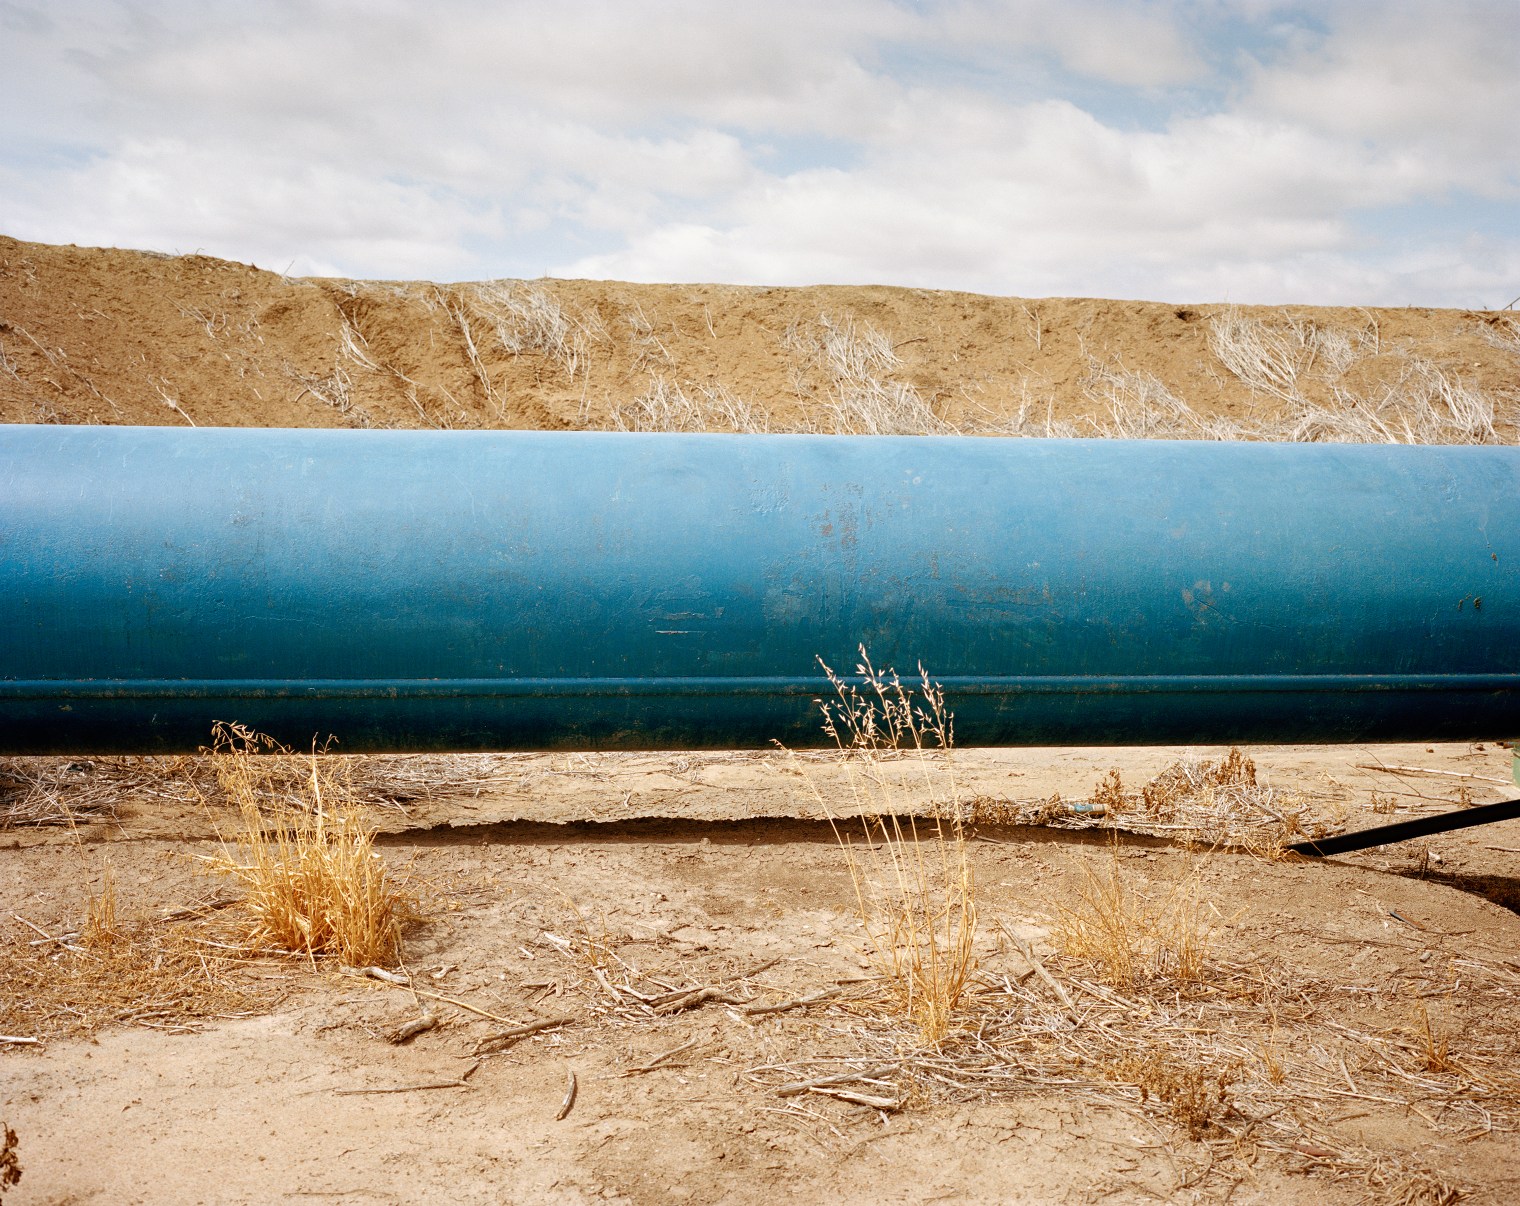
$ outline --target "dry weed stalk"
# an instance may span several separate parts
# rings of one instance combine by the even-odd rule
[[[332,955],[349,965],[392,965],[400,957],[402,925],[414,915],[413,903],[390,882],[386,866],[373,847],[374,831],[347,789],[342,765],[313,752],[309,757],[303,796],[271,796],[263,787],[265,778],[258,766],[260,748],[289,756],[270,740],[236,727],[219,726],[210,752],[223,793],[237,804],[240,826],[230,843],[224,835],[222,854],[206,859],[212,871],[231,877],[246,890],[240,906],[247,922],[244,940],[251,949],[304,954],[313,962],[318,955]]]
[[[823,667],[835,689],[836,699],[819,702],[825,730],[846,755],[854,809],[861,819],[863,843],[859,849],[820,796],[846,857],[868,950],[895,991],[901,1009],[917,1028],[921,1042],[932,1046],[949,1034],[977,964],[973,952],[977,921],[974,885],[962,815],[951,775],[949,795],[940,790],[931,763],[937,754],[947,763],[953,740],[953,721],[944,704],[943,692],[920,666],[917,696],[893,671],[876,671],[862,646],[858,686]],[[904,749],[912,751],[908,762],[925,780],[934,811],[929,819],[902,815],[901,778],[888,769],[890,759]]]
[[[476,315],[488,324],[502,350],[515,357],[527,354],[541,355],[557,363],[570,378],[587,373],[591,344],[607,338],[605,329],[592,313],[571,316],[542,286],[516,281],[493,281],[470,286],[464,294]]]
[[[1088,373],[1083,383],[1084,392],[1090,400],[1102,404],[1109,414],[1106,421],[1089,417],[1086,421],[1102,437],[1126,439],[1187,439],[1216,440],[1240,438],[1238,427],[1225,418],[1206,418],[1172,393],[1160,380],[1150,374],[1128,369],[1117,363],[1101,363],[1090,358]]]

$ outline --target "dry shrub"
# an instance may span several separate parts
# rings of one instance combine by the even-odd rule
[[[813,325],[791,325],[782,339],[784,349],[801,356],[804,363],[796,369],[798,394],[812,394],[822,385],[821,409],[829,417],[824,429],[840,434],[873,435],[954,434],[956,429],[940,418],[912,384],[895,377],[902,365],[891,339],[869,322],[859,322],[849,314],[838,320],[824,313]]]
[[[1229,1093],[1229,1085],[1240,1077],[1241,1067],[1233,1061],[1221,1067],[1213,1067],[1197,1059],[1181,1058],[1169,1049],[1151,1047],[1141,1052],[1123,1055],[1106,1066],[1103,1071],[1110,1079],[1135,1085],[1145,1102],[1154,1097],[1165,1104],[1174,1120],[1186,1131],[1190,1139],[1198,1140],[1223,1132],[1223,1122],[1235,1112]]]
[[[3,1190],[18,1185],[22,1178],[22,1170],[17,1153],[19,1146],[17,1133],[7,1124],[0,1128],[3,1133],[3,1146],[0,1146],[0,1200],[3,1200]]]
[[[223,853],[205,860],[214,872],[229,876],[245,889],[240,911],[247,924],[241,937],[250,949],[338,957],[345,965],[392,965],[399,959],[403,924],[415,915],[411,899],[392,884],[385,864],[373,847],[374,830],[347,789],[344,764],[315,753],[309,756],[300,794],[272,793],[258,751],[290,755],[268,739],[236,728],[219,727],[211,753],[222,792],[238,806],[240,825],[232,840],[223,836]]]
[[[1091,800],[1092,805],[1101,807],[1104,812],[1114,814],[1124,812],[1129,806],[1130,800],[1125,796],[1121,775],[1117,768],[1111,768],[1095,788]]]
[[[931,766],[935,755],[948,755],[954,737],[942,692],[919,666],[921,685],[915,694],[893,671],[876,671],[862,647],[858,685],[847,683],[825,665],[837,697],[820,703],[826,732],[849,754],[850,783],[862,830],[861,848],[836,823],[835,831],[846,857],[869,953],[895,992],[900,1009],[914,1023],[923,1042],[932,1046],[946,1037],[976,968],[973,950],[977,920],[974,885],[961,809],[951,780],[947,797]],[[902,815],[901,778],[888,770],[887,757],[905,749],[913,752],[906,765],[928,783],[933,812],[928,818]]]
[[[1135,793],[1126,791],[1118,770],[1112,768],[1096,786],[1091,796],[1092,812],[1123,817],[1123,827],[1136,832],[1183,832],[1185,841],[1209,846],[1228,844],[1271,859],[1282,858],[1287,844],[1309,834],[1308,805],[1300,799],[1282,797],[1273,789],[1258,782],[1255,761],[1233,746],[1225,756],[1211,761],[1190,756],[1170,764]]]
[[[1099,874],[1083,863],[1084,882],[1075,907],[1062,906],[1056,937],[1065,955],[1092,965],[1102,981],[1124,990],[1158,978],[1184,983],[1203,981],[1216,928],[1206,920],[1196,866],[1180,879],[1158,904],[1149,904],[1132,892],[1123,880],[1117,846],[1112,850],[1106,874]]]

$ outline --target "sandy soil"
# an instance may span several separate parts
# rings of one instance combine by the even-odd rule
[[[951,1038],[936,1052],[917,1042],[864,945],[851,874],[827,815],[849,816],[855,767],[831,757],[766,754],[508,756],[367,763],[383,858],[420,897],[424,918],[407,933],[405,970],[418,990],[290,958],[247,958],[213,945],[228,886],[205,871],[227,811],[200,789],[194,761],[24,760],[0,765],[12,799],[35,789],[82,810],[76,826],[16,827],[0,835],[0,1012],[1,1044],[0,1119],[18,1132],[24,1177],[5,1202],[481,1201],[1199,1201],[1328,1203],[1520,1199],[1520,1033],[1520,821],[1311,864],[1196,843],[1218,833],[1224,805],[1148,819],[1133,796],[1169,765],[1223,750],[956,750],[952,767],[902,764],[905,808],[946,790],[982,806],[969,846],[979,910],[976,977]],[[574,427],[611,424],[627,400],[664,388],[745,399],[774,426],[821,425],[844,380],[818,353],[822,319],[890,340],[877,379],[910,387],[940,420],[963,428],[1008,423],[1026,403],[1043,418],[1103,425],[1102,366],[1146,373],[1198,413],[1264,421],[1292,407],[1233,377],[1210,348],[1209,319],[1224,307],[987,298],[886,289],[780,290],[546,282],[485,296],[457,287],[293,280],[219,261],[0,242],[0,420]],[[1328,831],[1511,797],[1511,752],[1500,745],[1257,748],[1258,805]],[[1420,361],[1492,399],[1501,436],[1512,439],[1520,364],[1505,314],[1301,310],[1290,316],[1328,330],[1377,332],[1378,347],[1332,375],[1305,367],[1300,402],[1396,380]],[[1107,884],[1153,920],[1185,899],[1209,945],[1197,978],[1155,973],[1116,987],[1069,942],[1074,916],[1093,914]],[[128,945],[120,951],[71,949],[108,871]],[[1132,800],[1129,813],[1077,814],[1112,768]],[[532,291],[554,302],[565,328],[533,328]],[[400,1045],[388,1036],[426,1010],[441,1024]],[[491,1040],[513,1024],[566,1019],[517,1041]]]

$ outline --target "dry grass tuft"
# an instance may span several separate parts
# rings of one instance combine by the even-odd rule
[[[80,938],[84,946],[92,950],[108,949],[123,940],[124,936],[119,926],[117,907],[117,896],[114,871],[110,863],[106,861],[102,875],[102,884],[99,893],[92,896],[88,903],[86,920]]]
[[[949,1035],[977,964],[973,952],[977,923],[974,882],[960,805],[950,775],[947,795],[934,775],[934,759],[946,766],[953,739],[953,723],[941,691],[919,666],[921,685],[915,694],[892,670],[876,671],[862,647],[858,687],[824,667],[837,693],[834,701],[819,701],[826,731],[847,755],[854,810],[861,818],[860,845],[836,823],[835,830],[847,860],[868,952],[893,990],[896,1008],[916,1026],[920,1042],[933,1046]],[[900,815],[903,771],[925,778],[934,810],[929,818]],[[907,760],[893,760],[903,750],[912,751]]]
[[[1102,437],[1125,439],[1186,439],[1215,440],[1239,438],[1239,430],[1226,419],[1205,417],[1176,396],[1153,375],[1090,359],[1088,373],[1083,385],[1085,395],[1107,411],[1107,417],[1086,420],[1094,432]]]
[[[1424,1001],[1417,1001],[1415,1008],[1416,1017],[1410,1029],[1417,1047],[1418,1066],[1421,1071],[1432,1073],[1458,1073],[1464,1071],[1452,1056],[1450,1037],[1436,1033]]]
[[[343,765],[314,753],[308,759],[302,795],[271,794],[257,752],[274,744],[245,730],[219,727],[211,753],[222,792],[237,804],[241,824],[232,839],[223,838],[223,853],[205,860],[212,871],[231,877],[245,889],[239,912],[246,922],[241,940],[252,950],[336,957],[347,965],[394,965],[401,955],[402,926],[416,914],[411,899],[392,884],[385,864],[373,847],[373,829],[347,789]]]
[[[1101,981],[1123,990],[1157,980],[1186,984],[1204,981],[1216,927],[1206,919],[1207,907],[1200,897],[1199,866],[1192,867],[1157,904],[1151,904],[1138,897],[1124,882],[1117,844],[1111,853],[1106,873],[1099,874],[1083,863],[1084,882],[1074,906],[1062,906],[1056,937],[1065,955],[1093,967]]]

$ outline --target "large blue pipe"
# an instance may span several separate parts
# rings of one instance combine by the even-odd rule
[[[0,751],[22,753],[190,751],[207,741],[215,720],[241,721],[299,748],[334,733],[343,751],[692,748],[822,744],[814,698],[831,692],[816,659],[849,671],[863,643],[879,666],[926,670],[946,688],[960,745],[1179,743],[1475,739],[1520,735],[1520,449],[974,439],[486,432],[448,433],[11,426],[0,429]]]

